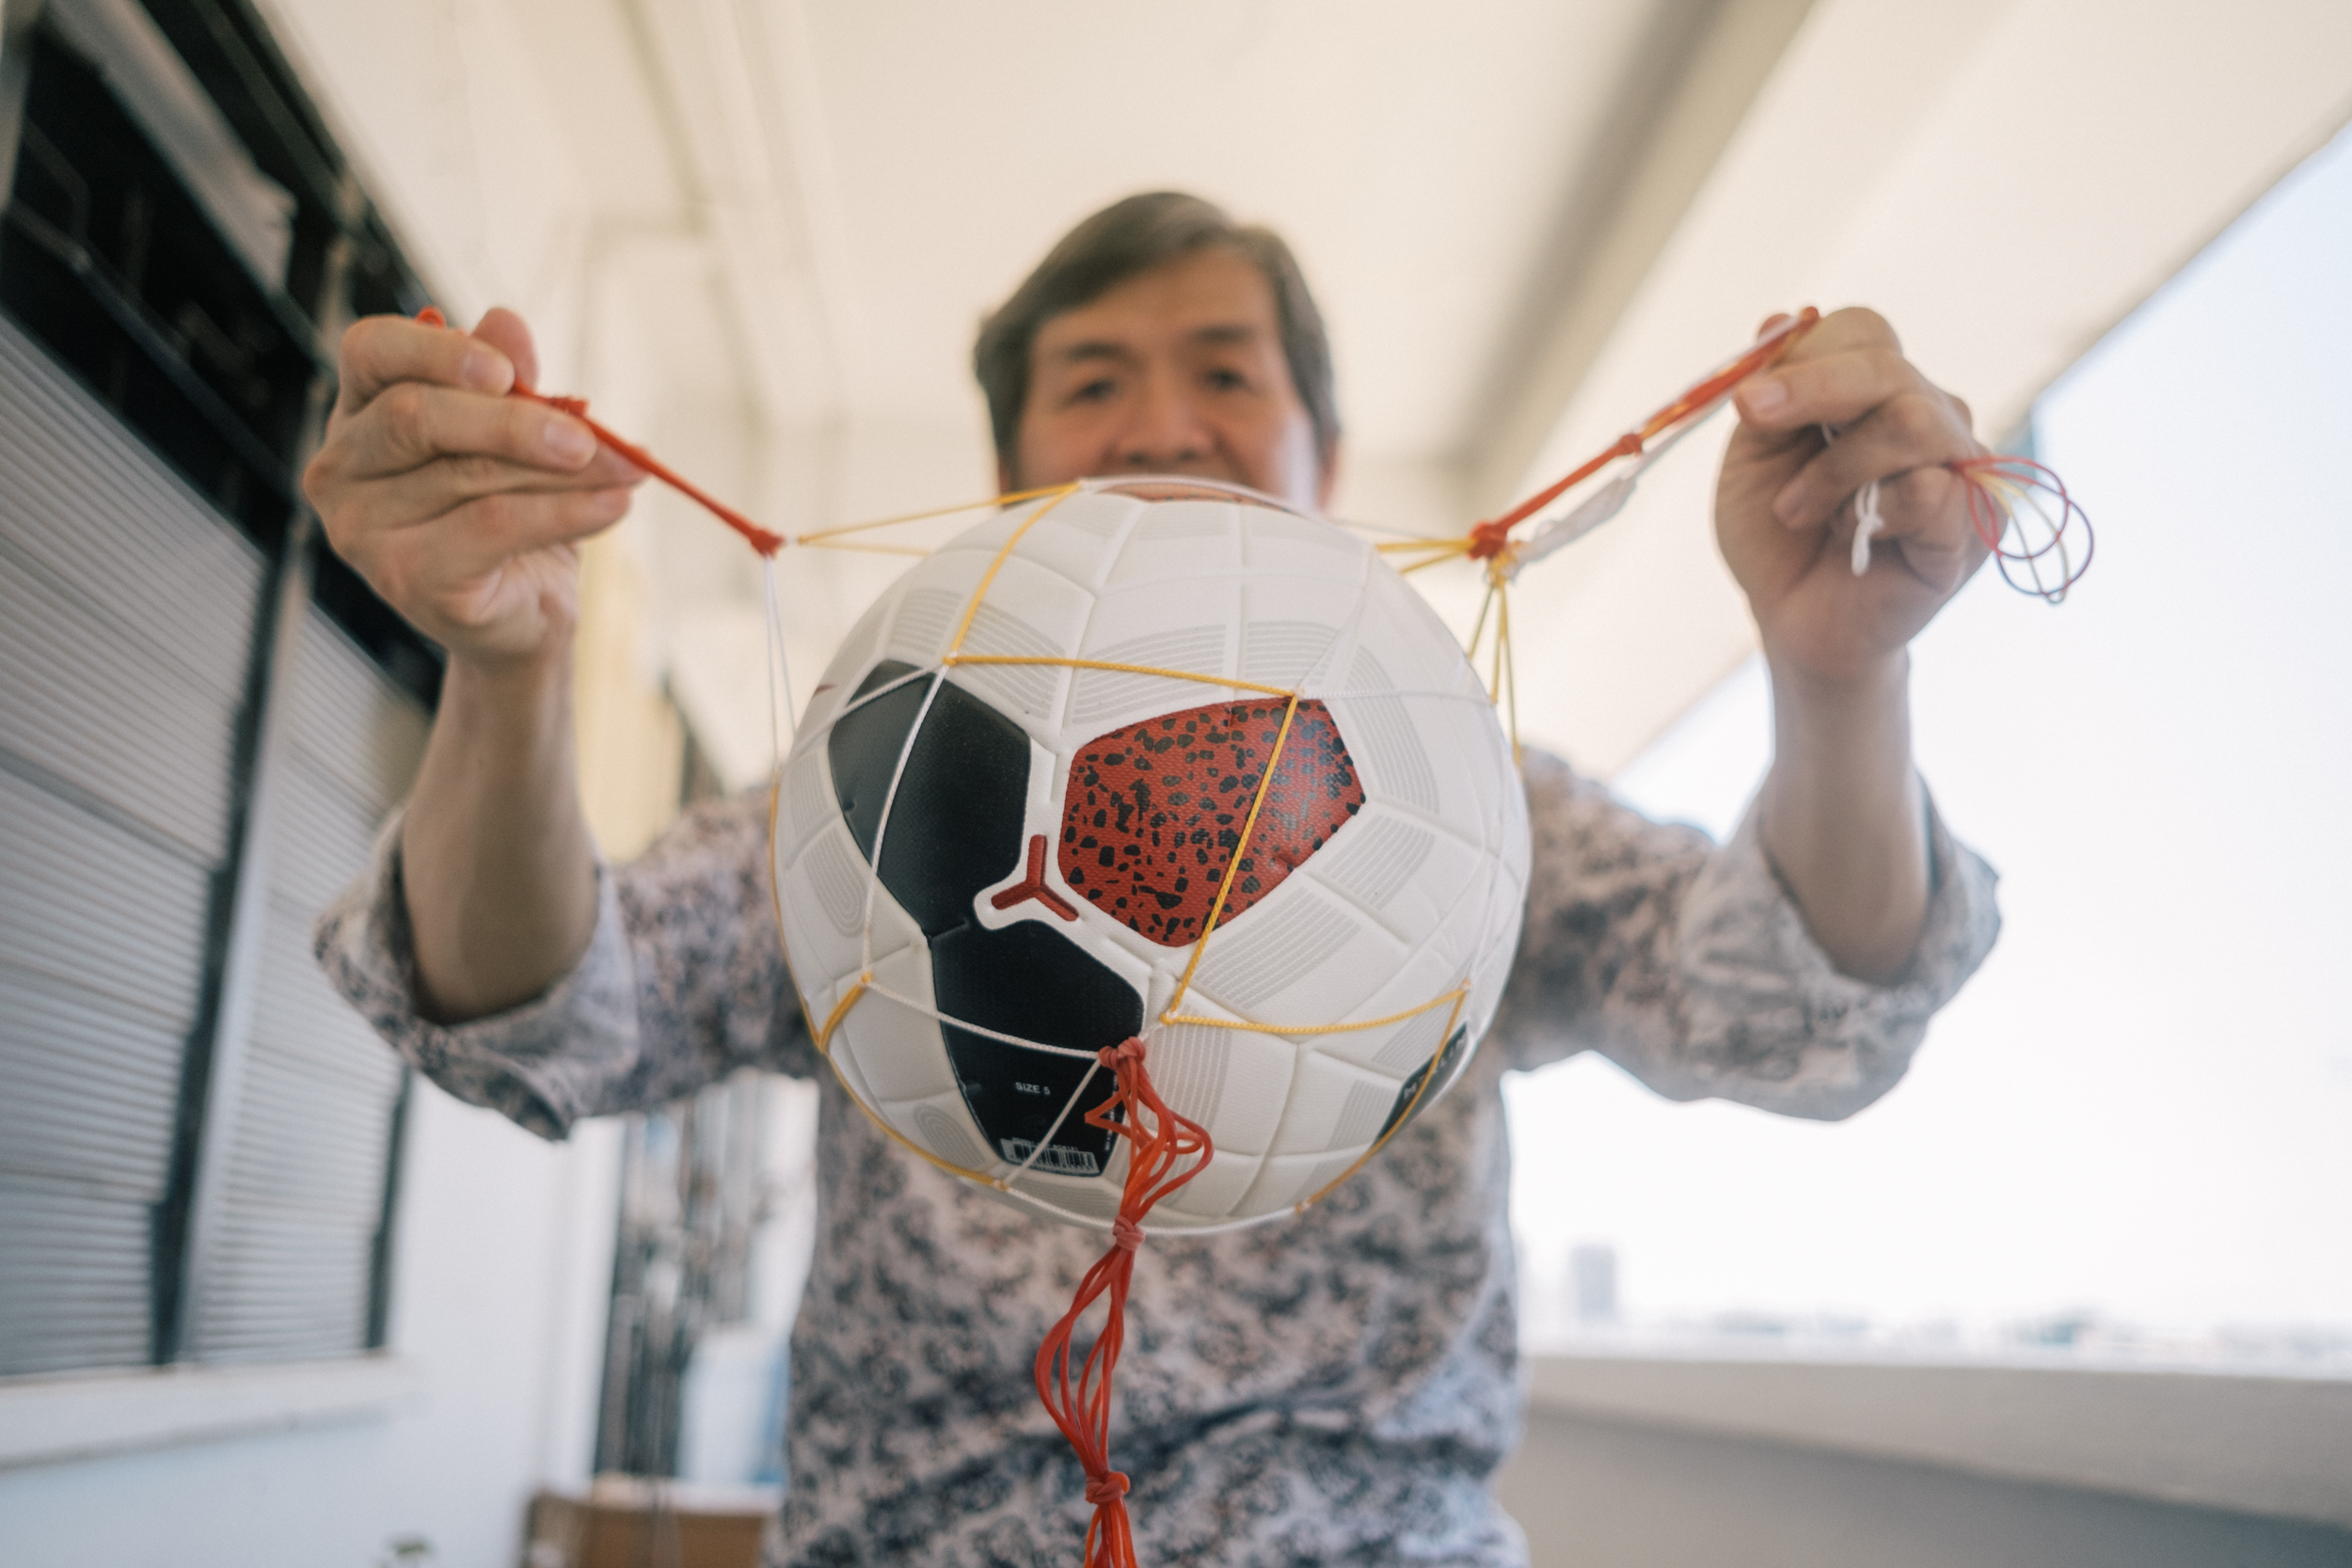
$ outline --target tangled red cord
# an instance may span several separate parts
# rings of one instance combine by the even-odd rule
[[[1126,1475],[1109,1467],[1108,1440],[1114,1372],[1123,1340],[1125,1305],[1137,1250],[1144,1240],[1141,1222],[1153,1207],[1205,1170],[1215,1151],[1207,1130],[1170,1109],[1156,1093],[1145,1067],[1146,1045],[1138,1037],[1099,1053],[1099,1061],[1115,1075],[1115,1093],[1085,1116],[1087,1123],[1128,1141],[1130,1160],[1110,1247],[1082,1279],[1070,1309],[1048,1333],[1036,1358],[1035,1374],[1041,1400],[1079,1459],[1088,1479],[1084,1496],[1096,1511],[1088,1529],[1083,1555],[1084,1568],[1136,1568],[1134,1537],[1123,1499],[1130,1484]],[[1080,1318],[1097,1300],[1107,1297],[1105,1320],[1073,1383],[1072,1337]]]

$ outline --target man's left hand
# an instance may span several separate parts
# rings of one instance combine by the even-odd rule
[[[1944,464],[1981,453],[1965,403],[1931,384],[1902,354],[1893,328],[1871,309],[1853,308],[1825,316],[1775,367],[1742,383],[1734,399],[1740,420],[1721,471],[1715,510],[1719,546],[1750,602],[1766,653],[1776,667],[1834,687],[1878,676],[1982,562],[1988,553],[1970,522],[1965,483]],[[1851,564],[1857,492],[1871,480],[1882,481],[1879,508],[1885,526],[1872,537],[1868,570],[1856,578]]]

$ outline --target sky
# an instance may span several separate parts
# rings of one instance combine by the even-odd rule
[[[2352,422],[2352,132],[2295,171],[2042,396],[2035,438],[2097,525],[2096,562],[2065,605],[2050,608],[1981,573],[1915,644],[1915,709],[1920,767],[1947,822],[2002,872],[2003,938],[1982,971],[1936,1022],[1910,1076],[1882,1102],[1843,1124],[1804,1124],[1722,1102],[1673,1106],[1592,1055],[1511,1081],[1515,1223],[1531,1281],[1561,1279],[1573,1243],[1614,1245],[1626,1315],[1651,1320],[1747,1311],[1983,1328],[2071,1313],[2185,1337],[2238,1326],[2325,1325],[2352,1335],[2352,820],[2344,809],[2352,763],[2352,505],[2342,455]],[[1752,661],[1619,776],[1618,792],[1645,811],[1727,832],[1769,761],[1769,689]]]

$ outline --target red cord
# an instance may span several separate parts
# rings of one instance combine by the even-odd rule
[[[1472,559],[1487,559],[1499,553],[1508,542],[1508,531],[1614,459],[1641,454],[1648,440],[1715,402],[1752,374],[1774,363],[1820,320],[1820,310],[1809,306],[1760,338],[1753,347],[1654,413],[1636,430],[1628,433],[1575,470],[1498,517],[1472,529]]]
[[[1086,1115],[1088,1124],[1130,1141],[1130,1163],[1113,1231],[1113,1244],[1082,1279],[1070,1309],[1047,1335],[1036,1358],[1035,1372],[1040,1398],[1079,1459],[1088,1479],[1085,1496],[1095,1509],[1083,1547],[1083,1568],[1136,1568],[1133,1532],[1123,1499],[1129,1478],[1109,1466],[1108,1441],[1114,1371],[1123,1340],[1124,1310],[1137,1248],[1144,1240],[1140,1223],[1155,1205],[1201,1173],[1214,1154],[1207,1130],[1168,1108],[1156,1093],[1144,1066],[1145,1045],[1138,1037],[1100,1052],[1098,1060],[1115,1075],[1116,1092]],[[1108,1297],[1105,1321],[1073,1386],[1070,1364],[1073,1334],[1081,1316],[1098,1298]]]
[[[2086,513],[2053,469],[2032,459],[2003,453],[1951,461],[1946,466],[1965,483],[1971,523],[2007,582],[2014,588],[2058,604],[2086,572],[2095,551],[2095,535]],[[2018,507],[1996,497],[1987,476],[2022,496],[2043,498],[2032,505],[2047,533],[2037,546],[2022,527],[2018,530],[2022,549],[2005,545]],[[2045,581],[2040,563],[2056,551],[2056,582]],[[2077,527],[2080,531],[2079,560],[2067,535]],[[2021,581],[2012,567],[2023,564],[2026,580]]]
[[[517,376],[510,392],[551,407],[581,420],[602,444],[639,468],[691,499],[745,538],[761,556],[773,557],[787,543],[784,537],[763,529],[739,513],[719,501],[660,462],[643,448],[628,442],[588,417],[586,400],[548,395],[537,391]],[[420,310],[416,319],[426,325],[448,326],[445,315],[430,304]]]

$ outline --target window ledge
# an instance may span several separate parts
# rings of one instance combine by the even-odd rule
[[[183,1367],[0,1380],[0,1468],[88,1458],[127,1450],[358,1418],[384,1413],[422,1387],[417,1366],[389,1354],[370,1354],[328,1361],[239,1367]]]
[[[2030,1360],[1926,1360],[1581,1349],[1530,1357],[1532,1410],[1581,1418],[1626,1421],[1799,1444],[2038,1482],[2122,1493],[2172,1502],[2352,1527],[2352,1374],[2288,1374],[2137,1366],[2054,1365]]]

